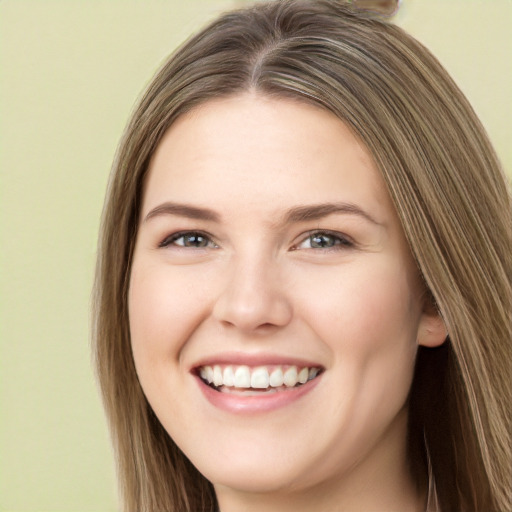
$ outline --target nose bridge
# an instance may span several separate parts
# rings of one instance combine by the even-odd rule
[[[292,313],[292,306],[285,287],[281,268],[276,258],[271,255],[254,249],[245,251],[234,256],[227,269],[223,288],[218,297],[214,309],[214,314],[219,321],[237,327],[242,330],[253,331],[261,327],[284,326],[290,321]]]

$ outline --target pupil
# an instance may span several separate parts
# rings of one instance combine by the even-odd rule
[[[201,235],[195,234],[190,234],[192,235],[187,235],[185,238],[185,245],[188,246],[200,247],[204,247],[208,244],[206,238]]]
[[[321,248],[331,247],[334,245],[334,241],[332,237],[328,235],[324,234],[320,234],[322,235],[316,235],[311,238],[311,243],[312,247]]]

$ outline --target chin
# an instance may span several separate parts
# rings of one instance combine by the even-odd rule
[[[240,443],[230,443],[229,447],[223,449],[220,442],[211,441],[217,450],[207,452],[203,450],[190,454],[192,461],[200,472],[215,486],[220,486],[243,492],[260,494],[270,494],[286,490],[299,490],[314,486],[344,465],[344,461],[336,457],[335,468],[321,447],[314,447],[312,442],[308,443],[288,435],[288,439],[282,439],[272,442],[259,440],[253,437],[253,443],[248,436]]]
[[[299,482],[301,481],[300,474],[293,468],[287,468],[279,464],[280,467],[275,467],[274,461],[270,460],[264,465],[259,464],[241,463],[238,465],[227,467],[211,471],[205,471],[204,475],[215,487],[220,486],[225,487],[246,493],[263,494],[269,494],[288,489],[300,487]]]

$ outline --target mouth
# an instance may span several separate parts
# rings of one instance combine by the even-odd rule
[[[250,397],[291,391],[303,386],[316,378],[323,372],[322,368],[317,366],[303,367],[292,365],[270,365],[251,367],[247,365],[205,365],[197,368],[196,373],[203,383],[220,393]]]

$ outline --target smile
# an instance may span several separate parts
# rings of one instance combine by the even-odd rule
[[[322,370],[317,367],[302,367],[283,365],[276,365],[252,367],[245,365],[217,365],[211,366],[207,365],[199,367],[198,374],[202,381],[217,391],[245,396],[258,396],[264,393],[274,393],[290,390],[299,387],[316,378]]]

